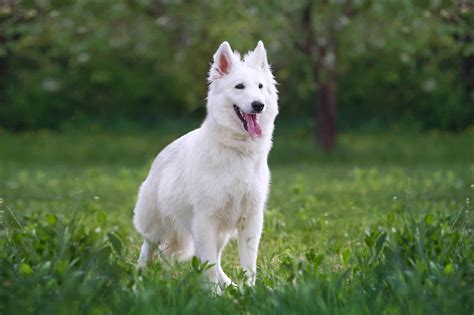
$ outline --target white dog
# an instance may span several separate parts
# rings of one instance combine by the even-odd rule
[[[223,42],[214,55],[214,60],[209,73],[209,88],[207,100],[207,116],[201,127],[181,137],[169,145],[157,156],[146,179],[141,186],[134,213],[134,225],[144,238],[138,263],[141,268],[149,262],[154,251],[158,246],[162,252],[178,260],[185,259],[195,255],[202,261],[213,265],[206,272],[210,284],[228,285],[232,283],[221,268],[221,256],[228,239],[237,232],[240,262],[247,275],[247,282],[250,286],[255,284],[257,252],[263,225],[263,214],[269,187],[270,175],[267,158],[272,145],[272,136],[275,118],[278,114],[277,91],[263,44],[260,40],[255,50],[247,53],[242,61],[238,53],[233,53],[228,42]]]

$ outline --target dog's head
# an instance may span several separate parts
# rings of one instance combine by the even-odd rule
[[[236,133],[245,134],[255,139],[272,133],[274,119],[278,113],[276,84],[267,60],[266,51],[263,44],[260,40],[255,50],[248,52],[241,61],[239,53],[233,53],[228,42],[223,42],[214,55],[213,62],[209,74],[209,80],[210,84],[208,96],[208,114],[212,116],[219,125]]]

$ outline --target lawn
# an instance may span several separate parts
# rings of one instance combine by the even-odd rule
[[[55,133],[44,131],[28,134],[0,133],[0,314],[57,313],[112,313],[159,314],[262,313],[296,314],[311,313],[350,314],[472,314],[474,310],[474,243],[469,199],[474,193],[474,134],[412,133],[397,131],[378,133],[341,133],[336,151],[328,155],[316,149],[307,125],[290,124],[277,128],[271,157],[272,185],[258,263],[258,280],[255,288],[240,287],[227,289],[221,297],[214,297],[202,290],[198,282],[203,267],[196,260],[173,265],[157,262],[146,272],[137,271],[134,266],[141,240],[131,225],[132,212],[138,188],[156,154],[168,143],[197,124],[191,122],[162,126],[150,132],[114,132],[93,128]],[[231,243],[224,255],[224,268],[230,277],[241,284],[244,276],[239,269],[235,243]]]

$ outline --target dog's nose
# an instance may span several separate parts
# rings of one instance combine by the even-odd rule
[[[262,103],[258,101],[255,101],[251,103],[252,108],[254,112],[258,113],[262,112],[263,109],[265,105]]]

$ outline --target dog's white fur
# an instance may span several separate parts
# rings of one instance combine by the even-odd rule
[[[141,268],[148,264],[154,251],[158,246],[162,252],[178,260],[185,259],[195,255],[202,261],[214,265],[206,272],[210,284],[230,285],[231,281],[223,271],[221,265],[221,256],[228,239],[237,232],[240,262],[247,275],[247,284],[255,284],[257,252],[262,230],[264,209],[269,187],[270,175],[267,158],[272,145],[272,136],[275,118],[278,114],[277,95],[274,78],[267,60],[266,51],[261,40],[255,50],[247,53],[242,61],[238,53],[233,53],[228,42],[223,42],[215,54],[209,74],[209,88],[207,100],[207,116],[201,127],[179,138],[165,148],[154,161],[148,176],[141,186],[134,213],[134,225],[144,238],[138,263]],[[254,138],[246,131],[233,108],[234,103],[244,112],[251,113],[254,100],[266,104],[262,113],[257,115],[262,128],[262,136]],[[244,84],[244,89],[234,88],[238,84]]]

